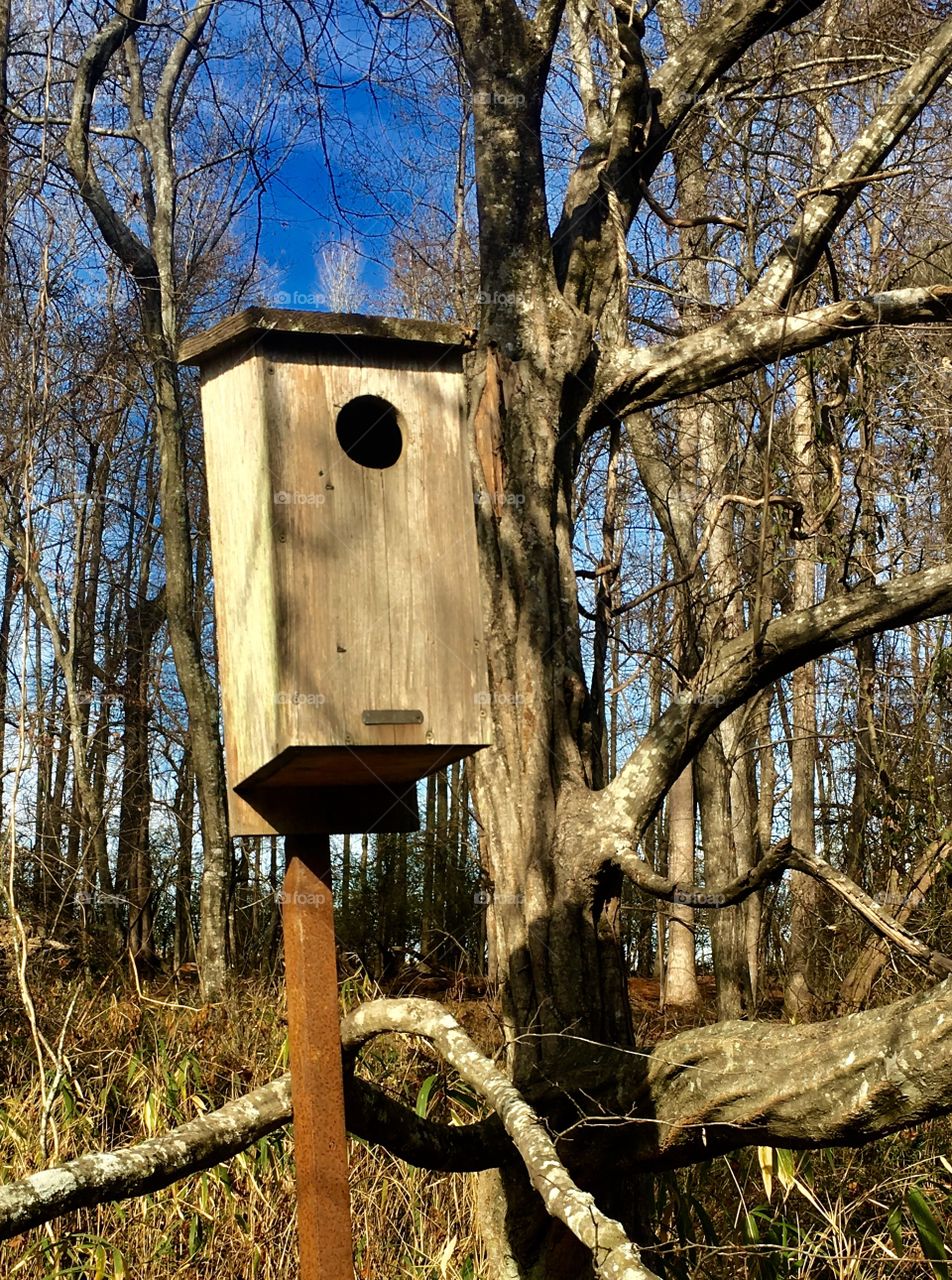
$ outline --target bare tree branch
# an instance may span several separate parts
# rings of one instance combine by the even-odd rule
[[[633,850],[618,850],[613,859],[639,889],[658,900],[686,904],[699,909],[718,909],[736,905],[781,876],[783,872],[796,863],[789,838],[785,838],[770,849],[756,865],[727,883],[711,885],[702,885],[673,879],[656,872],[650,864]]]
[[[794,851],[791,860],[792,867],[823,883],[861,917],[886,941],[897,947],[913,960],[923,965],[938,976],[944,978],[952,974],[952,960],[918,940],[911,934],[879,903],[867,894],[848,876],[820,858],[801,851]]]
[[[807,1149],[861,1144],[952,1110],[952,979],[931,990],[884,1008],[821,1023],[792,1026],[749,1022],[721,1023],[681,1033],[646,1053],[600,1044],[586,1044],[586,1069],[572,1080],[550,1085],[564,1105],[566,1087],[586,1103],[586,1117],[564,1129],[556,1147],[507,1078],[482,1055],[441,1005],[419,1000],[376,1001],[351,1013],[342,1026],[343,1041],[352,1054],[374,1036],[394,1031],[426,1037],[503,1116],[469,1128],[488,1140],[486,1153],[472,1143],[470,1169],[501,1163],[512,1149],[500,1133],[503,1123],[525,1159],[536,1185],[551,1210],[597,1252],[603,1277],[645,1277],[641,1262],[630,1263],[624,1240],[569,1178],[562,1160],[585,1162],[587,1152],[626,1168],[649,1170],[678,1167],[756,1143]],[[90,1155],[0,1188],[0,1238],[7,1238],[77,1208],[145,1193],[228,1158],[291,1120],[288,1075],[198,1120],[124,1151]],[[384,1128],[364,1136],[393,1149],[392,1111]],[[418,1117],[421,1136],[433,1124]],[[404,1129],[407,1110],[395,1103]],[[551,1102],[540,1090],[536,1105]]]
[[[952,852],[952,842],[944,836],[930,844],[917,860],[905,884],[899,907],[893,914],[897,924],[903,927],[936,883]],[[865,1004],[876,977],[888,960],[890,952],[888,939],[881,936],[871,942],[856,958],[840,987],[838,1011],[842,1013],[854,1011]],[[891,887],[899,888],[899,875],[890,876]]]
[[[90,124],[93,101],[109,62],[125,41],[144,20],[147,10],[146,0],[133,0],[127,12],[121,11],[99,30],[85,50],[78,65],[73,90],[70,125],[66,137],[66,152],[81,196],[92,213],[108,246],[143,286],[154,289],[156,285],[157,269],[152,253],[123,220],[109,200],[98,176],[89,147]]]
[[[142,1143],[105,1153],[93,1153],[0,1187],[0,1239],[6,1239],[80,1208],[144,1195],[222,1162],[293,1120],[289,1074],[285,1075],[198,1119]],[[495,1167],[512,1158],[513,1149],[497,1115],[463,1126],[445,1124],[421,1117],[370,1082],[352,1076],[345,1081],[348,1132],[372,1143],[384,1142],[391,1153],[419,1167],[443,1171],[475,1171]]]
[[[879,327],[952,322],[952,286],[938,285],[928,288],[904,288],[822,306],[787,316],[772,311],[755,313],[737,308],[723,320],[691,335],[653,347],[623,348],[606,353],[595,381],[597,412],[626,416],[640,410],[720,386],[740,376],[772,364],[777,360]]]
[[[587,849],[583,873],[635,846],[656,813],[667,790],[710,734],[728,715],[768,685],[806,663],[865,636],[944,614],[952,610],[952,566],[939,566],[845,593],[811,608],[771,620],[758,637],[750,630],[709,654],[690,692],[673,704],[649,730],[610,786],[579,801],[577,793],[568,803],[578,823],[577,848]]]
[[[665,130],[664,145],[669,143],[673,134],[706,91],[750,49],[760,38],[782,30],[821,7],[824,0],[731,0],[706,16],[673,51],[652,78],[652,84],[659,97],[659,113]]]
[[[819,7],[823,0],[729,0],[711,12],[689,33],[650,80],[639,49],[644,26],[630,6],[617,6],[616,18],[624,69],[607,144],[593,139],[570,178],[561,220],[553,238],[556,275],[569,300],[598,312],[603,305],[618,267],[618,237],[625,239],[645,185],[661,161],[676,131],[710,86],[764,35],[784,28]]]
[[[952,978],[927,991],[879,1009],[818,1023],[789,1025],[740,1021],[720,1023],[687,1031],[662,1042],[647,1054],[594,1044],[588,1046],[588,1078],[575,1086],[589,1101],[588,1117],[561,1135],[559,1150],[571,1161],[574,1149],[582,1160],[597,1127],[598,1161],[612,1161],[619,1170],[676,1168],[754,1144],[803,1149],[862,1145],[903,1128],[952,1112]],[[598,1096],[602,1114],[590,1103]]]
[[[872,927],[882,940],[895,946],[911,959],[943,978],[952,974],[952,960],[916,939],[880,904],[863,891],[850,877],[819,857],[794,848],[789,836],[774,846],[757,864],[728,883],[702,886],[662,876],[633,850],[617,850],[614,860],[639,889],[656,899],[689,905],[694,908],[721,909],[738,904],[789,870],[799,871],[824,884]]]
[[[177,338],[174,267],[175,205],[175,169],[172,140],[172,103],[189,58],[198,51],[203,33],[213,11],[215,0],[202,0],[189,15],[183,31],[168,58],[162,72],[155,96],[151,124],[148,134],[154,181],[155,197],[152,236],[157,269],[162,283],[163,332],[173,349]]]
[[[164,1187],[189,1174],[215,1166],[290,1120],[290,1080],[285,1076],[211,1113],[143,1143],[115,1151],[91,1154],[0,1187],[0,1239],[5,1239],[79,1208],[145,1194]]]
[[[537,40],[540,47],[546,49],[551,49],[554,45],[557,38],[565,5],[565,0],[540,0],[533,22]]]
[[[352,1051],[376,1035],[397,1031],[426,1037],[468,1084],[478,1091],[496,1112],[526,1166],[532,1184],[541,1197],[550,1215],[560,1220],[592,1254],[596,1275],[607,1280],[647,1280],[654,1275],[646,1268],[619,1223],[602,1214],[591,1195],[578,1189],[559,1157],[553,1143],[535,1112],[530,1108],[508,1077],[482,1054],[447,1010],[433,1001],[407,1000],[378,1000],[356,1008],[345,1020],[345,1038]]]
[[[689,1030],[645,1052],[586,1042],[586,1069],[572,1079],[550,1085],[563,1101],[566,1089],[587,1100],[587,1118],[567,1127],[558,1141],[559,1157],[581,1156],[591,1145],[593,1124],[598,1126],[599,1161],[616,1161],[619,1169],[670,1170],[757,1143],[804,1149],[860,1145],[952,1110],[952,978],[928,991],[886,1007],[822,1023],[786,1025],[737,1021]],[[0,1189],[0,1238],[7,1238],[73,1209],[158,1189],[191,1172],[214,1166],[291,1119],[288,1075],[211,1114],[126,1151],[89,1156]],[[428,1001],[376,1001],[352,1027],[355,1043],[392,1029],[428,1037],[442,1051],[446,1048],[490,1089],[533,1157],[555,1149],[508,1080],[475,1049],[443,1008]],[[586,1236],[594,1234],[596,1222],[587,1217],[587,1199],[573,1189],[567,1202]],[[548,1181],[553,1170],[545,1164],[539,1180],[547,1203],[562,1196],[562,1180]],[[645,1270],[604,1271],[602,1275],[645,1276]],[[390,1147],[390,1131],[371,1136]],[[473,1169],[489,1166],[475,1157]]]
[[[952,16],[944,21],[881,109],[858,135],[818,184],[819,191],[808,200],[794,228],[773,261],[737,310],[758,310],[766,306],[782,307],[794,289],[813,272],[835,229],[885,159],[909,129],[952,72]]]

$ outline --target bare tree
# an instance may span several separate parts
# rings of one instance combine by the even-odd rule
[[[178,170],[204,51],[214,19],[215,3],[203,1],[184,14],[169,11],[167,31],[172,35],[164,48],[149,47],[147,65],[138,40],[149,18],[146,0],[131,0],[99,27],[79,34],[86,44],[75,68],[65,150],[76,188],[106,247],[132,279],[150,373],[161,507],[165,586],[162,598],[178,679],[189,714],[188,746],[198,799],[203,855],[199,967],[206,996],[220,996],[226,981],[226,918],[230,858],[216,690],[200,643],[206,604],[198,598],[189,496],[190,459],[182,388],[176,357],[181,325],[193,290],[203,282],[234,217],[248,198],[245,179],[251,168],[255,142],[268,116],[268,106],[253,107],[244,138],[236,138],[223,156],[192,154],[195,172],[220,169],[217,186],[188,187]],[[100,128],[95,122],[96,99],[107,99],[126,123]],[[133,189],[122,208],[117,198],[116,169],[128,174]],[[227,139],[231,127],[220,119],[209,135],[213,143]],[[269,88],[263,85],[259,102],[268,102]],[[110,79],[116,61],[122,74]]]
[[[819,0],[730,0],[694,21],[662,0],[659,13],[558,1],[453,0],[444,11],[428,6],[417,16],[433,49],[449,39],[470,106],[478,226],[480,322],[467,365],[475,486],[494,500],[476,507],[495,741],[469,768],[485,878],[494,888],[486,945],[501,989],[506,1073],[502,1079],[438,1011],[391,1001],[351,1013],[344,1027],[351,1128],[425,1165],[482,1169],[481,1212],[494,1275],[644,1276],[635,1185],[643,1171],[689,1164],[755,1142],[806,1148],[865,1141],[952,1110],[952,961],[914,935],[848,873],[858,870],[810,847],[807,787],[799,788],[795,829],[778,837],[771,770],[761,769],[761,796],[747,786],[738,761],[751,740],[763,751],[771,726],[764,691],[835,652],[952,612],[952,571],[941,543],[923,541],[918,566],[899,559],[864,574],[848,573],[816,603],[808,599],[805,555],[794,601],[780,589],[809,504],[780,477],[773,437],[796,356],[905,327],[949,324],[952,288],[931,280],[851,291],[821,274],[867,187],[892,180],[891,157],[915,160],[915,123],[941,105],[952,62],[952,18],[911,21],[908,58],[886,65],[872,110],[850,102],[843,139],[783,204],[791,174],[761,173],[751,209],[691,211],[728,238],[701,251],[735,273],[732,290],[699,279],[696,324],[675,305],[629,310],[630,302],[671,287],[650,261],[667,209],[668,156],[699,147],[691,132],[721,117],[719,101],[745,92],[785,139],[791,117],[770,105],[801,97],[799,60],[768,75],[749,61],[760,42],[794,50]],[[624,877],[650,902],[684,902],[721,919],[791,872],[806,876],[939,984],[883,1008],[815,1026],[722,1021],[653,1046],[635,1043],[618,909]],[[575,542],[580,471],[594,451],[607,458],[623,443],[670,548],[675,577],[647,590],[689,594],[696,622],[686,690],[631,730],[628,757],[606,768],[604,673],[583,643]],[[71,129],[72,168],[102,233],[136,275],[157,371],[158,414],[175,445],[179,409],[172,365],[175,293],[162,184],[171,175],[169,102],[158,95],[149,154],[158,185],[151,248],[116,220],[92,164],[89,93],[76,88]],[[455,1134],[374,1093],[352,1070],[367,1037],[389,1030],[427,1036],[498,1114]],[[706,872],[703,884],[660,873],[641,849],[671,790],[693,765],[698,780]],[[749,433],[759,454],[738,492],[724,485],[725,415],[711,394],[748,377]],[[739,1012],[751,982],[749,929],[714,924],[727,975],[722,1012]],[[144,20],[139,7],[92,37],[79,77],[92,89]],[[696,503],[679,505],[675,405],[707,415],[697,428]],[[577,93],[581,156],[552,144],[547,94],[568,82]],[[19,1190],[19,1222],[52,1215],[81,1170]],[[202,6],[166,66],[170,85],[182,75],[209,20]],[[627,601],[615,579],[596,603],[609,625],[599,641],[602,660]],[[715,626],[715,603],[742,591],[729,625]],[[809,687],[799,681],[797,726],[810,728]],[[182,1173],[191,1139],[158,1154]],[[195,694],[191,733],[209,711],[205,686]],[[144,1177],[120,1178],[122,1194],[155,1185]],[[730,820],[743,812],[744,849],[737,848]],[[230,1112],[219,1150],[236,1150]],[[555,191],[563,204],[554,229],[548,216]],[[205,1131],[194,1148],[211,1158]]]
[[[360,312],[364,307],[367,293],[361,281],[361,258],[352,245],[339,241],[326,244],[317,253],[317,271],[321,303],[329,310],[345,313]]]

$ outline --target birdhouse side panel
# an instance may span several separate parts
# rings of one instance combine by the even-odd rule
[[[277,711],[278,663],[275,626],[276,607],[272,543],[273,491],[263,397],[262,359],[254,355],[235,360],[227,357],[209,364],[203,371],[201,392],[215,596],[216,635],[223,710],[227,780],[231,789],[277,754]]]
[[[439,671],[445,673],[437,688],[432,681],[430,691],[435,723],[445,715],[448,726],[455,726],[457,737],[450,739],[448,728],[441,739],[479,746],[491,743],[491,719],[488,708],[486,656],[484,647],[475,505],[466,420],[464,382],[461,376],[453,388],[446,387],[446,430],[446,459],[424,450],[421,486],[423,520],[427,528],[446,529],[446,537],[435,540],[429,551],[435,560],[428,603],[432,618],[443,621],[429,635],[426,669],[437,670],[433,655],[440,653]]]

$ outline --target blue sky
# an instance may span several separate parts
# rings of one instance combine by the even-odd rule
[[[343,224],[335,208],[325,161],[319,148],[304,144],[293,151],[276,178],[272,179],[262,203],[261,253],[278,272],[277,290],[308,295],[319,292],[316,257],[324,244],[336,242],[355,243],[356,248],[366,248],[350,227]],[[386,269],[377,263],[366,259],[362,280],[371,290],[386,285]],[[324,309],[321,305],[297,298],[291,305],[305,309]],[[344,183],[344,195],[354,195]],[[337,189],[340,194],[342,183],[338,175]]]
[[[314,147],[300,147],[290,156],[279,174],[270,184],[262,204],[262,251],[266,259],[281,271],[283,284],[304,289],[312,285],[315,272],[314,257],[316,247],[330,236],[327,216],[323,211],[330,206],[330,186],[322,158]]]
[[[313,114],[298,114],[286,123],[302,132],[277,174],[271,177],[261,204],[261,254],[281,275],[275,290],[319,292],[316,259],[322,245],[345,242],[365,256],[362,283],[372,292],[386,285],[390,231],[395,217],[412,227],[414,205],[421,199],[450,207],[458,105],[437,80],[439,50],[421,67],[412,60],[391,62],[369,27],[367,16],[358,5],[353,12],[344,7],[336,11],[335,30],[314,48]],[[428,146],[441,147],[436,165]],[[328,171],[328,156],[334,168],[333,179]]]

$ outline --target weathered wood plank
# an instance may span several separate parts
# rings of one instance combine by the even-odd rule
[[[178,358],[180,363],[201,365],[238,344],[249,350],[255,340],[269,334],[354,336],[404,343],[421,343],[461,349],[472,344],[475,334],[461,326],[447,322],[434,322],[351,314],[254,307],[228,318],[206,331],[188,338],[181,343]]]
[[[216,586],[215,611],[224,726],[226,776],[230,788],[274,757],[278,749],[275,691],[278,680],[277,637],[273,618],[276,609],[272,536],[272,488],[262,383],[262,361],[256,357],[238,361],[227,355],[207,366],[203,373],[202,400],[212,554]],[[233,834],[247,834],[256,817],[233,791],[229,790],[229,817]]]

